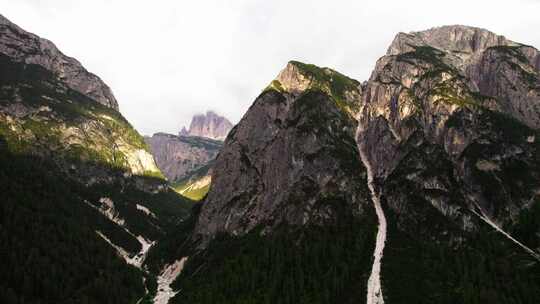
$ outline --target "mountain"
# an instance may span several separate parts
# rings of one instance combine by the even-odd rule
[[[157,133],[150,137],[145,137],[145,140],[149,147],[156,161],[158,166],[176,191],[189,198],[195,200],[199,200],[207,193],[211,180],[211,164],[217,155],[224,142],[203,137],[189,136],[179,136],[163,133]]]
[[[64,55],[52,42],[25,31],[5,18],[4,16],[0,15],[0,33],[2,38],[0,41],[0,53],[9,57],[16,62],[39,66],[50,72],[72,90],[82,94],[108,107],[118,110],[118,103],[109,87],[97,76],[89,72],[75,59]]]
[[[463,26],[446,26],[419,32],[397,34],[386,55],[379,59],[369,80],[362,84],[331,69],[291,61],[260,95],[229,135],[215,161],[212,184],[206,198],[196,206],[190,219],[177,226],[173,237],[168,237],[152,249],[145,264],[152,273],[168,273],[166,287],[181,291],[172,298],[171,303],[535,303],[540,300],[540,154],[539,148],[540,90],[540,54],[534,47],[517,43],[483,29]]]
[[[0,303],[372,303],[540,303],[540,52],[531,46],[524,45],[483,29],[464,26],[447,26],[397,35],[367,81],[359,82],[329,68],[291,61],[263,91],[234,128],[212,112],[194,119],[189,131],[184,129],[180,136],[158,133],[144,139],[121,114],[111,90],[98,78],[46,40],[29,33],[0,16],[0,194],[0,241],[6,250],[1,250]],[[182,194],[202,200],[197,205],[170,189],[170,183]]]
[[[200,114],[193,117],[188,131],[184,126],[178,135],[183,136],[191,136],[204,137],[217,140],[224,140],[229,132],[233,126],[231,122],[224,117],[217,114],[212,111],[207,111],[207,114]]]
[[[185,127],[180,131],[179,136],[163,133],[157,133],[150,137],[145,137],[146,142],[150,147],[158,166],[164,173],[173,188],[182,195],[192,200],[199,201],[205,196],[209,189],[212,178],[212,168],[213,162],[223,144],[222,140],[224,140],[233,126],[227,119],[209,110],[205,115],[195,115],[192,120],[189,131]]]
[[[150,248],[190,214],[191,203],[170,190],[142,137],[118,111],[118,105],[109,88],[96,76],[86,71],[77,61],[62,54],[53,43],[26,32],[1,16],[0,21],[0,156],[0,190],[2,197],[0,208],[0,239],[5,249],[0,254],[4,266],[0,276],[0,298],[2,303],[135,303],[155,287],[155,280],[142,265]]]
[[[375,70],[364,89],[358,141],[373,169],[388,222],[388,232],[381,276],[386,286],[385,300],[398,303],[401,299],[416,303],[429,294],[436,303],[456,298],[461,302],[485,301],[504,303],[512,302],[531,303],[538,300],[538,280],[533,274],[538,268],[538,224],[539,196],[538,186],[539,147],[537,142],[540,113],[538,51],[532,47],[516,43],[483,29],[460,26],[448,26],[417,33],[397,35],[386,55],[378,61]],[[402,284],[410,281],[412,269],[424,273],[437,273],[436,276],[416,278],[413,284]],[[411,260],[420,254],[428,261],[419,265]],[[410,289],[424,290],[426,294],[411,294]],[[529,285],[525,291],[520,288]]]
[[[322,296],[327,292],[328,281],[320,279],[326,274],[330,278],[339,273],[341,277],[340,283],[349,282],[336,301],[344,300],[362,291],[365,286],[364,274],[369,271],[376,227],[375,215],[371,205],[366,172],[356,151],[355,134],[357,124],[352,114],[359,110],[352,103],[359,95],[357,82],[335,71],[292,61],[258,98],[236,127],[231,131],[216,160],[210,191],[202,205],[197,205],[192,218],[178,227],[174,235],[153,248],[148,257],[146,264],[152,272],[163,273],[173,265],[184,265],[178,280],[170,279],[172,289],[183,289],[171,302],[175,303],[238,302],[242,301],[258,303],[270,300],[280,302],[293,300],[276,296],[268,298],[270,292],[288,290],[301,280],[311,290],[301,289],[306,293],[305,301]],[[338,295],[327,293],[327,300]],[[250,282],[242,287],[235,282]],[[226,290],[235,290],[233,295]]]

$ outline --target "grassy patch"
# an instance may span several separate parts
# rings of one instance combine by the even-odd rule
[[[327,68],[321,68],[312,64],[307,64],[296,61],[291,61],[290,63],[297,67],[303,75],[311,79],[311,89],[314,90],[318,89],[326,93],[333,98],[336,103],[341,110],[347,113],[357,113],[357,105],[348,101],[346,94],[352,92],[357,92],[360,84],[359,82],[344,75],[334,70]]]

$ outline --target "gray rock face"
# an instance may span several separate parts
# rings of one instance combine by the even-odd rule
[[[149,147],[156,161],[157,165],[170,182],[174,183],[187,177],[192,173],[205,166],[210,162],[214,160],[222,146],[222,142],[214,140],[198,137],[177,136],[164,133],[157,133],[150,137],[145,137],[145,140]]]
[[[201,212],[196,232],[203,235],[212,235],[221,231],[240,235],[257,226],[272,227],[284,222],[296,225],[323,222],[334,217],[332,211],[316,209],[317,202],[329,192],[364,193],[351,180],[363,179],[363,166],[358,163],[358,152],[350,137],[365,148],[366,157],[371,165],[385,206],[391,214],[400,215],[398,226],[407,229],[429,221],[433,216],[446,218],[435,233],[445,239],[450,226],[465,231],[474,230],[481,222],[474,212],[480,212],[498,221],[511,223],[530,200],[540,193],[538,185],[517,191],[508,179],[512,174],[512,164],[525,164],[530,168],[538,168],[537,142],[540,114],[540,105],[537,62],[539,54],[536,49],[516,43],[482,29],[460,26],[448,26],[410,34],[398,34],[385,56],[378,61],[370,80],[363,85],[329,69],[291,62],[258,98],[231,134],[216,161],[213,184]],[[523,185],[540,182],[536,169],[531,169],[517,178]],[[343,151],[344,158],[323,152],[330,146]],[[346,200],[348,206],[363,205],[364,199],[353,196],[352,200]],[[426,205],[410,203],[420,196]],[[497,177],[485,177],[486,171]],[[300,200],[303,204],[290,203]],[[342,159],[350,162],[345,166]],[[490,189],[496,184],[497,190]]]
[[[118,174],[111,172],[111,168],[120,169],[127,175],[163,177],[147,148],[142,137],[119,112],[101,104],[90,98],[71,89],[50,71],[37,64],[26,64],[0,53],[1,88],[0,93],[0,136],[7,140],[9,148],[15,153],[39,155],[49,160],[53,160],[71,176],[86,184],[113,183]]]
[[[366,181],[366,173],[359,157],[354,139],[357,123],[345,106],[340,106],[335,96],[358,96],[357,83],[332,70],[291,62],[258,98],[236,127],[232,130],[216,160],[212,185],[202,208],[195,231],[204,238],[220,232],[243,234],[258,226],[266,231],[282,224],[293,225],[315,225],[334,222],[344,215],[358,216],[372,211]],[[332,87],[337,78],[343,80],[344,87],[333,95],[325,92],[326,88]]]
[[[399,33],[389,48],[387,54],[379,60],[363,94],[362,129],[369,128],[370,122],[380,116],[386,120],[388,125],[386,132],[391,131],[396,141],[404,141],[417,129],[410,123],[417,118],[431,140],[445,144],[447,150],[452,154],[458,155],[472,138],[463,134],[459,134],[445,128],[445,123],[454,112],[464,106],[482,106],[511,116],[532,128],[540,128],[540,93],[536,63],[539,54],[536,49],[513,42],[482,29],[459,26],[447,26],[422,32],[407,34]],[[377,174],[382,175],[388,174],[380,167]],[[386,159],[392,163],[392,151]],[[376,162],[381,165],[385,162]]]
[[[535,48],[516,43],[483,29],[460,26],[445,26],[418,33],[398,34],[385,56],[380,59],[364,90],[360,120],[359,142],[369,147],[368,156],[381,183],[390,208],[398,214],[410,214],[409,219],[414,222],[422,216],[415,217],[405,202],[411,198],[400,193],[405,183],[415,188],[414,193],[426,194],[437,184],[447,194],[422,198],[464,230],[471,229],[470,216],[464,210],[479,210],[501,222],[512,222],[531,198],[537,196],[538,188],[521,190],[521,194],[511,189],[510,181],[506,181],[511,169],[500,164],[526,163],[530,169],[539,166],[536,157],[537,146],[526,141],[535,136],[540,126],[540,91],[537,62],[539,53]],[[486,185],[486,170],[498,178],[496,189]],[[529,170],[522,182],[539,181],[534,169]],[[439,173],[434,173],[434,168],[441,168]],[[436,159],[427,156],[436,153]],[[420,175],[415,177],[410,172]]]
[[[337,222],[356,227],[360,223],[378,223],[370,275],[366,269],[357,271],[367,283],[367,294],[356,279],[353,287],[360,292],[346,300],[361,303],[471,303],[480,299],[504,299],[508,302],[531,298],[531,303],[538,302],[535,283],[524,289],[531,273],[537,273],[540,247],[538,214],[540,203],[540,157],[538,97],[538,51],[481,29],[459,26],[449,26],[416,33],[398,35],[385,56],[380,59],[369,81],[362,84],[327,68],[291,62],[259,96],[227,138],[214,166],[212,186],[198,213],[193,238],[196,255],[204,257],[185,278],[202,278],[220,264],[234,270],[234,277],[253,274],[253,265],[273,265],[284,257],[286,269],[301,269],[301,263],[278,253],[274,255],[251,250],[248,244],[257,244],[257,234],[276,233],[261,241],[278,241],[286,226],[304,232]],[[222,233],[246,237],[216,239],[216,247],[227,250],[204,250],[214,236]],[[256,298],[260,289],[241,290],[243,298]],[[300,237],[286,244],[296,249],[304,246]],[[249,267],[237,258],[249,256]],[[309,242],[318,245],[322,238],[312,237]],[[355,224],[347,224],[346,217],[358,219]],[[354,250],[350,252],[357,258],[362,250]],[[296,270],[283,275],[289,280]],[[331,277],[325,273],[321,280]]]
[[[118,104],[110,88],[97,76],[89,72],[75,59],[64,55],[52,42],[25,31],[1,15],[0,16],[0,53],[5,55],[16,61],[23,62],[27,64],[37,64],[50,71],[61,81],[70,88],[80,93],[89,97],[102,104],[112,108],[118,111]]]
[[[184,126],[178,135],[185,136],[193,136],[204,137],[213,139],[218,140],[224,140],[229,132],[233,126],[231,122],[224,117],[217,114],[209,110],[206,114],[195,115],[192,120],[188,131]]]

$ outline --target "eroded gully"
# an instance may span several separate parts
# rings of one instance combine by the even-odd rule
[[[367,292],[367,304],[383,304],[384,300],[382,291],[381,276],[381,267],[386,239],[387,233],[387,221],[383,210],[381,204],[374,180],[373,171],[366,154],[364,145],[358,142],[358,149],[361,160],[367,171],[367,181],[378,220],[378,229],[376,239],[376,244],[373,256],[374,258],[371,273],[368,281]]]

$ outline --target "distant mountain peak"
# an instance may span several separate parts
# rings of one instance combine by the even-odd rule
[[[220,115],[213,111],[209,110],[204,114],[200,114],[194,115],[190,124],[189,130],[184,127],[182,129],[179,133],[180,136],[196,136],[209,138],[219,140],[224,140],[231,129],[232,129],[233,125],[228,119]]]

